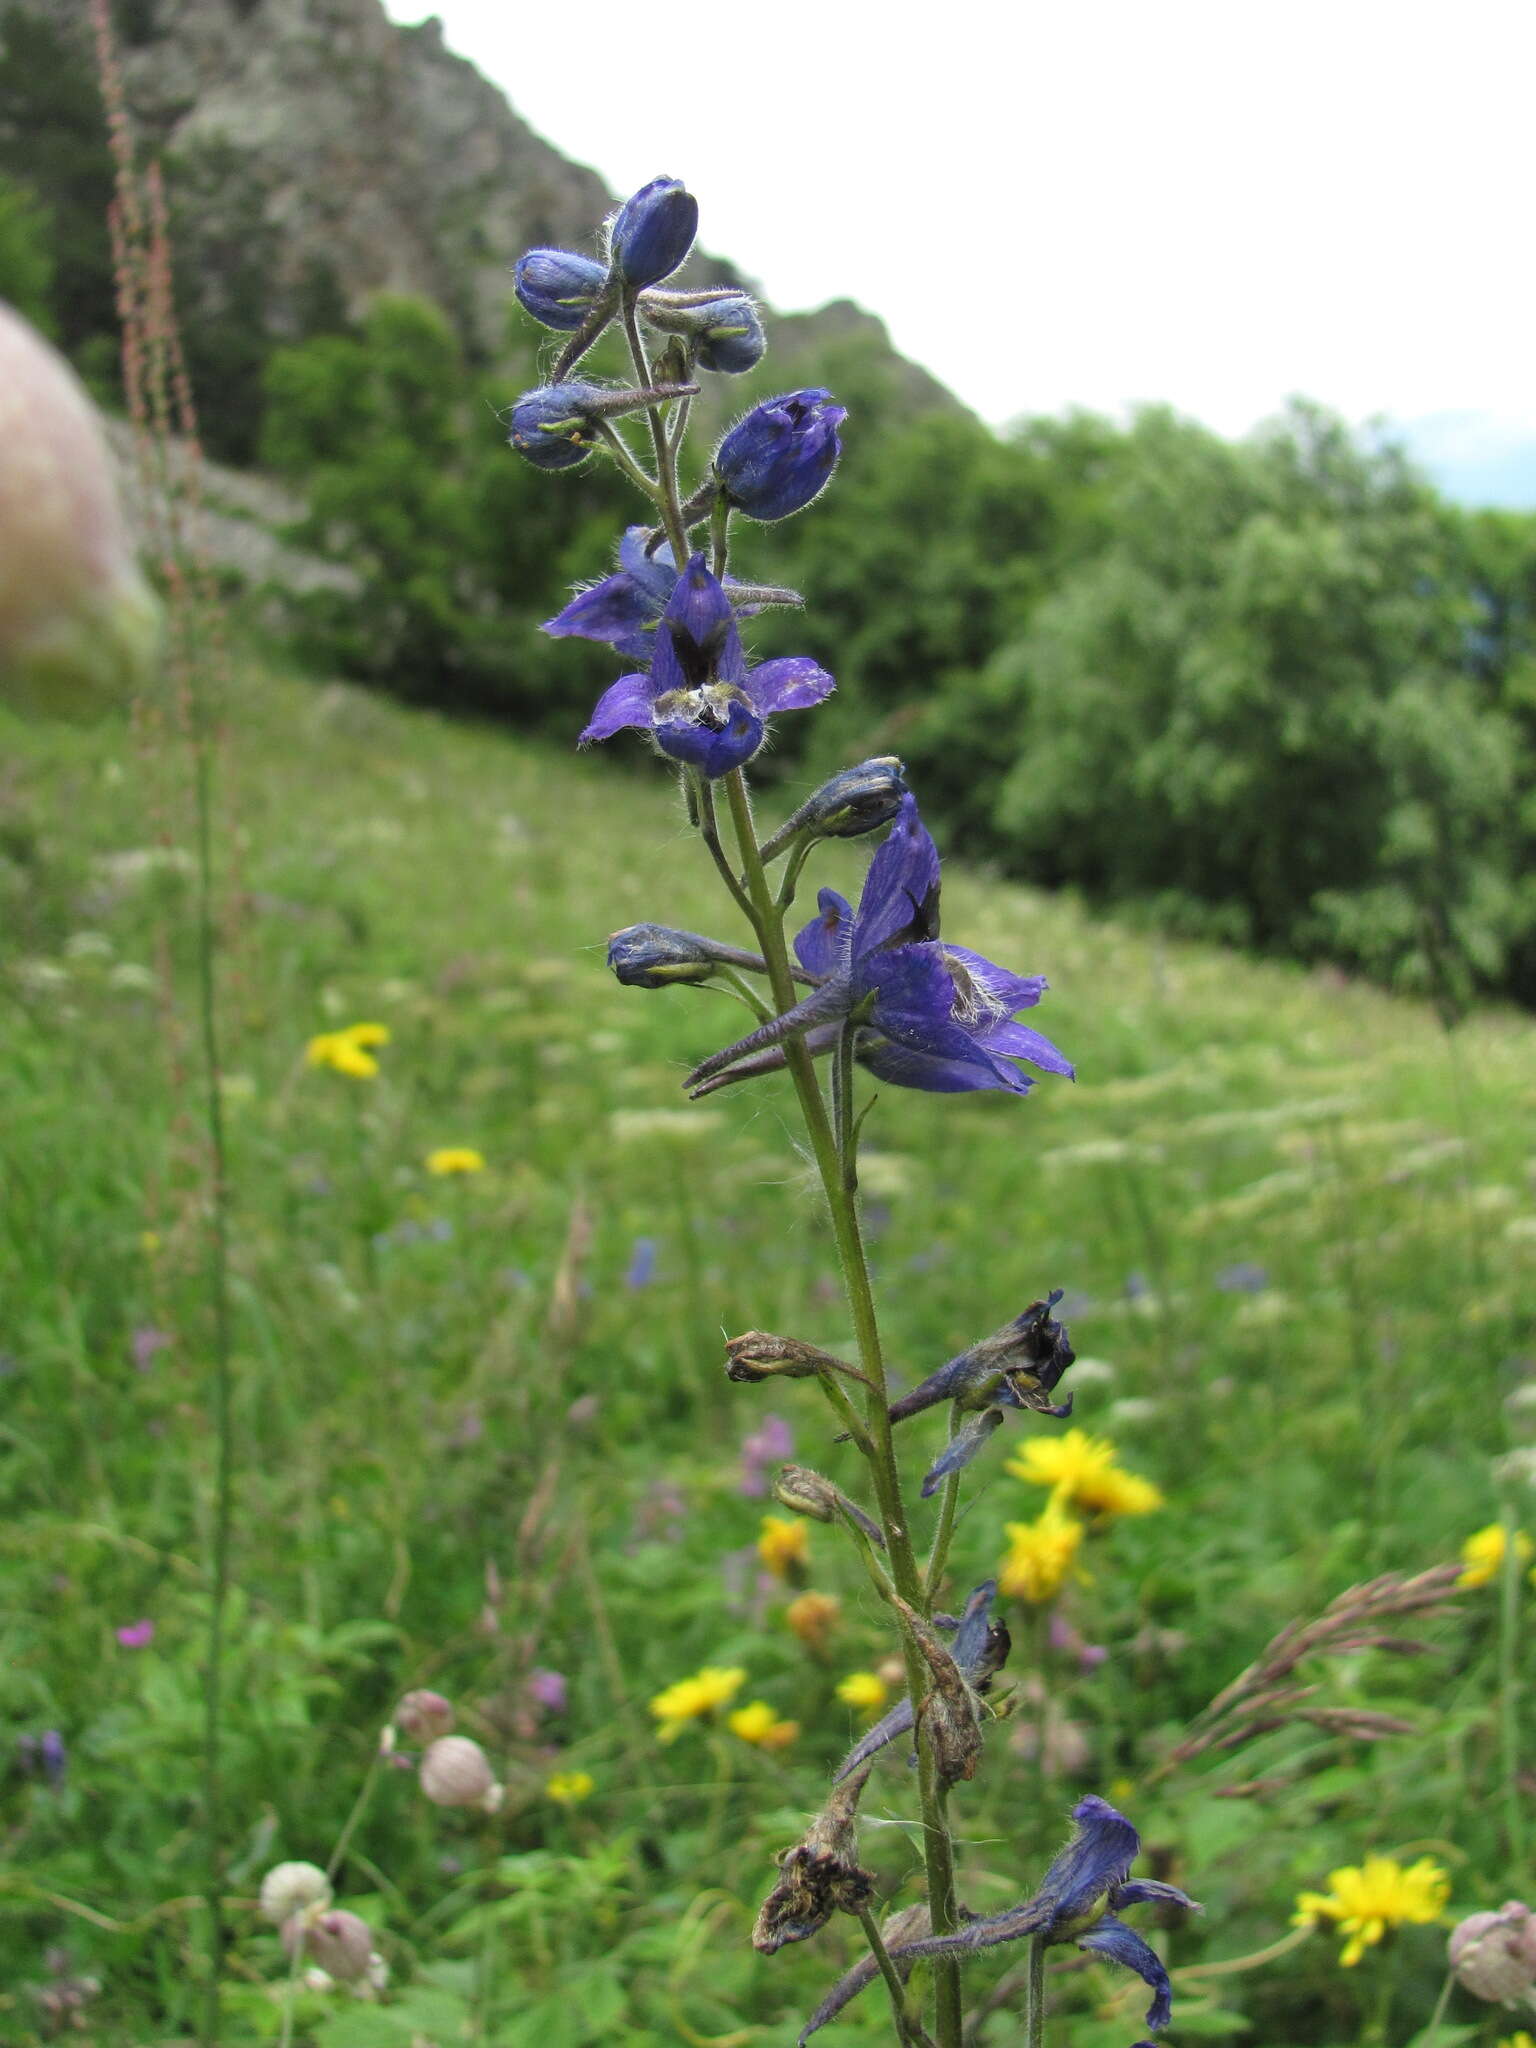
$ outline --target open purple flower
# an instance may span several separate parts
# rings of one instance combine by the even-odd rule
[[[604,693],[578,743],[582,745],[609,738],[626,727],[650,732],[662,751],[714,779],[748,761],[762,743],[766,718],[780,711],[808,707],[824,699],[834,687],[833,678],[809,657],[783,657],[748,668],[730,600],[700,554],[692,557],[672,589],[658,619],[650,671],[627,674]]]
[[[552,637],[578,637],[611,644],[623,658],[648,667],[654,654],[657,626],[679,579],[670,548],[663,542],[650,552],[651,530],[639,525],[628,528],[618,546],[619,571],[578,592],[562,611],[540,628]],[[746,586],[727,576],[721,585],[730,598],[738,621],[756,615],[767,603],[799,605],[798,593],[773,586]]]
[[[1154,2032],[1166,2026],[1171,2016],[1171,1985],[1165,1965],[1143,1938],[1116,1916],[1121,1909],[1141,1902],[1199,1910],[1194,1901],[1175,1887],[1149,1880],[1129,1880],[1129,1870],[1141,1846],[1136,1827],[1103,1799],[1089,1794],[1072,1809],[1077,1832],[1048,1868],[1037,1894],[1000,1914],[970,1920],[956,1932],[890,1946],[890,1956],[900,1966],[934,1955],[963,1956],[1010,1941],[1039,1938],[1047,1945],[1068,1942],[1098,1953],[1140,1975],[1154,1994],[1144,2022]],[[875,1974],[859,1965],[828,1994],[800,2036],[802,2042],[833,2018]]]
[[[754,1056],[803,1031],[820,1051],[833,1021],[852,1019],[859,1028],[854,1050],[863,1064],[884,1081],[938,1093],[998,1089],[1024,1094],[1033,1084],[1013,1063],[1019,1061],[1072,1078],[1074,1067],[1046,1037],[1012,1019],[1037,1003],[1047,984],[1043,977],[1017,975],[974,952],[939,940],[939,860],[911,794],[904,797],[893,830],[871,861],[857,912],[835,891],[825,888],[818,897],[819,915],[799,933],[794,947],[802,967],[821,984],[805,1000],[747,1037],[705,1060],[688,1078],[689,1088],[700,1093],[783,1062]]]

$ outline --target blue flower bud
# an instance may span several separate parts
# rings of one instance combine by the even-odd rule
[[[766,339],[758,309],[747,294],[723,290],[712,293],[687,294],[647,293],[640,302],[640,312],[650,326],[689,339],[700,367],[719,373],[742,374],[760,363],[766,349]]]
[[[613,219],[609,236],[613,275],[633,291],[655,284],[673,273],[684,262],[695,239],[698,221],[698,203],[677,179],[662,177],[653,180],[625,202]]]
[[[696,935],[652,924],[641,924],[615,933],[609,941],[607,964],[621,985],[653,989],[678,983],[695,984],[709,980],[718,970],[708,942]]]
[[[563,331],[577,330],[607,283],[607,271],[601,263],[579,254],[557,249],[537,248],[520,256],[514,270],[514,286],[517,298],[527,312],[547,327]]]
[[[837,773],[810,796],[760,849],[765,859],[773,858],[797,838],[858,837],[893,821],[907,793],[902,762],[895,757],[876,757]]]
[[[538,468],[554,471],[575,467],[586,459],[598,437],[591,404],[602,395],[598,387],[574,382],[542,387],[522,396],[512,408],[510,445]]]
[[[842,451],[837,429],[847,415],[846,408],[833,404],[827,390],[813,387],[767,401],[753,409],[727,433],[715,457],[714,471],[732,506],[759,521],[774,521],[791,515],[809,504],[826,484]]]
[[[698,385],[659,384],[644,388],[616,389],[575,381],[544,386],[523,395],[512,408],[510,444],[536,466],[550,471],[571,468],[583,461],[599,439],[597,422],[678,397],[696,395]]]

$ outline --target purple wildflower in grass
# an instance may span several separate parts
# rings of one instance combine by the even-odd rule
[[[568,1700],[568,1685],[564,1675],[551,1669],[536,1666],[528,1674],[526,1688],[531,1698],[547,1713],[562,1714],[566,1711]]]
[[[808,657],[786,656],[748,668],[729,598],[700,553],[690,558],[659,618],[651,670],[625,675],[604,693],[577,744],[606,740],[626,727],[649,732],[661,751],[714,779],[745,763],[763,742],[766,718],[779,711],[804,708],[823,700],[834,687],[833,678]]]
[[[1012,1019],[1037,1003],[1047,985],[1043,977],[1017,975],[971,950],[939,941],[939,860],[911,794],[904,797],[895,825],[870,864],[857,912],[834,889],[820,891],[818,916],[795,939],[796,957],[820,986],[794,1008],[699,1065],[685,1084],[697,1095],[784,1063],[780,1042],[803,1031],[814,1052],[828,1049],[844,1019],[857,1025],[856,1056],[876,1077],[897,1085],[944,1093],[996,1089],[1023,1095],[1034,1084],[1013,1064],[1020,1060],[1071,1079],[1075,1068],[1047,1038]]]
[[[657,1240],[649,1237],[640,1237],[635,1241],[624,1283],[629,1290],[638,1291],[649,1285],[654,1278],[657,1258]]]
[[[957,1932],[891,1945],[890,1954],[899,1966],[938,1955],[963,1957],[1009,1941],[1041,1938],[1047,1945],[1070,1942],[1137,1973],[1153,1993],[1144,2023],[1155,2033],[1170,2023],[1172,2004],[1170,1979],[1162,1961],[1143,1938],[1116,1916],[1123,1908],[1144,1903],[1200,1910],[1194,1901],[1177,1888],[1151,1880],[1131,1880],[1128,1873],[1141,1845],[1136,1828],[1103,1799],[1090,1794],[1073,1807],[1074,1836],[1049,1866],[1038,1892],[1013,1909],[971,1920]],[[845,1976],[816,2010],[799,2038],[802,2043],[829,2021],[876,1975],[873,1966],[859,1966]]]
[[[169,1333],[152,1326],[141,1326],[132,1332],[130,1343],[132,1362],[137,1372],[144,1373],[150,1371],[157,1355],[172,1345],[173,1339]]]
[[[63,1784],[67,1771],[67,1751],[62,1735],[57,1729],[48,1729],[38,1736],[26,1734],[16,1738],[16,1764],[24,1774],[43,1778],[51,1787],[58,1788]]]
[[[837,429],[847,417],[847,409],[832,402],[829,390],[813,386],[759,403],[727,432],[715,455],[714,471],[730,505],[753,519],[769,523],[792,515],[812,502],[829,480],[842,451]]]
[[[155,1623],[147,1618],[142,1618],[131,1624],[120,1626],[115,1630],[116,1640],[124,1648],[136,1649],[146,1647],[153,1641],[155,1634]]]
[[[746,1498],[760,1498],[768,1493],[767,1467],[779,1465],[793,1455],[793,1434],[788,1424],[776,1414],[765,1415],[759,1428],[743,1439],[740,1449],[741,1469],[738,1491]]]
[[[1221,1269],[1216,1275],[1215,1284],[1220,1291],[1256,1293],[1266,1290],[1269,1284],[1267,1269],[1257,1262],[1244,1260]]]

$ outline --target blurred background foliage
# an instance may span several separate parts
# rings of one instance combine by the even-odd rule
[[[767,652],[802,647],[835,669],[840,691],[825,717],[779,736],[781,766],[809,747],[819,768],[875,746],[906,757],[950,846],[1001,871],[1134,909],[1165,927],[1302,958],[1326,958],[1432,997],[1452,1016],[1479,990],[1536,1002],[1536,773],[1536,515],[1467,510],[1443,499],[1393,448],[1304,402],[1241,443],[1154,406],[1129,419],[1025,419],[999,437],[959,409],[920,407],[899,359],[855,334],[818,355],[816,372],[852,410],[842,474],[814,517],[759,536],[757,566],[803,591],[808,610],[757,632]],[[258,186],[205,141],[167,162],[185,343],[210,453],[233,464],[260,463],[301,487],[310,509],[295,538],[354,571],[355,589],[314,591],[289,607],[288,636],[310,663],[445,708],[488,712],[524,730],[566,734],[571,696],[612,679],[607,655],[531,634],[570,582],[593,575],[636,501],[602,468],[547,483],[508,457],[497,416],[536,376],[539,335],[510,300],[506,346],[494,363],[432,304],[382,299],[351,323],[335,278],[313,264],[276,334],[263,312],[276,251]],[[105,217],[112,174],[90,62],[46,18],[15,9],[0,47],[0,291],[42,323],[110,399],[116,331]],[[730,394],[744,402],[783,387],[773,354]]]

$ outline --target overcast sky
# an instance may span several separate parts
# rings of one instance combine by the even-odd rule
[[[1536,434],[1532,246],[1534,0],[1413,3],[1072,0],[914,6],[867,0],[779,0],[777,7],[508,6],[505,0],[386,1],[398,21],[440,13],[449,44],[504,88],[517,112],[566,155],[594,166],[620,195],[660,172],[683,177],[702,203],[701,240],[729,255],[786,311],[848,295],[886,319],[895,342],[990,420],[1078,405],[1113,411],[1138,399],[1165,399],[1225,432],[1239,433],[1301,391],[1354,418],[1436,419],[1441,442],[1507,451]]]

